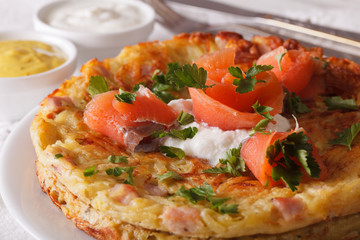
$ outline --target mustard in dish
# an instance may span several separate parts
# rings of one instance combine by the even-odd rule
[[[49,45],[42,42],[37,41],[17,40],[10,40],[6,41],[0,41],[0,77],[13,77],[26,76],[43,72],[50,70],[57,67],[65,62],[65,58],[62,53],[53,47]]]

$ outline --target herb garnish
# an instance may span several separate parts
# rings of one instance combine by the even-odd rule
[[[203,184],[205,185],[200,185],[199,187],[195,187],[188,189],[186,189],[184,185],[179,189],[177,190],[176,195],[183,197],[192,203],[195,204],[199,201],[205,200],[211,203],[211,208],[215,209],[219,212],[223,214],[234,214],[238,213],[237,206],[239,205],[235,204],[226,204],[224,203],[232,198],[223,198],[215,197],[215,194],[210,184],[206,183]]]
[[[160,70],[156,70],[152,78],[153,84],[152,91],[158,98],[167,103],[176,98],[173,93],[182,91],[186,87],[192,87],[201,89],[205,89],[212,86],[206,86],[207,74],[206,70],[202,67],[198,68],[196,64],[186,64],[183,66],[181,66],[177,63],[168,63],[168,70],[166,74],[161,73]]]
[[[133,104],[133,101],[137,100],[136,99],[136,95],[134,93],[130,93],[125,91],[121,89],[119,89],[119,94],[116,94],[115,97],[117,101],[126,103],[131,104]]]
[[[97,173],[99,172],[99,170],[95,170],[96,166],[91,166],[93,167],[90,167],[86,169],[83,171],[83,175],[86,177],[92,176]]]
[[[178,123],[181,125],[186,125],[192,123],[194,120],[194,116],[188,113],[184,112],[182,111],[184,110],[182,110],[179,115],[177,119]]]
[[[245,172],[245,163],[240,154],[241,149],[241,145],[240,144],[239,148],[233,148],[229,150],[226,154],[226,158],[224,159],[219,159],[219,161],[221,165],[220,167],[214,167],[209,169],[203,170],[203,172],[208,173],[218,174],[225,173],[229,174],[233,176],[241,176],[241,172]]]
[[[207,78],[207,71],[203,68],[202,67],[198,68],[196,64],[185,64],[183,67],[178,69],[174,71],[177,78],[179,78],[175,82],[175,83],[179,88],[186,87],[191,87],[201,89],[205,89],[210,87],[212,86],[209,86],[205,85]]]
[[[112,175],[116,177],[117,177],[123,174],[123,173],[127,173],[128,176],[127,179],[124,180],[124,183],[127,184],[133,185],[134,184],[133,179],[133,169],[134,171],[135,167],[116,167],[112,169],[110,168],[109,168],[105,170],[107,174],[108,175]]]
[[[135,85],[134,86],[131,91],[132,92],[137,92],[140,88],[141,85],[145,87],[146,87],[146,82],[141,82]]]
[[[260,120],[255,127],[252,128],[252,130],[249,135],[251,136],[255,134],[257,132],[259,132],[263,134],[267,134],[269,133],[265,132],[267,126],[272,119],[273,121],[273,116],[271,116],[269,112],[273,110],[273,108],[268,106],[262,106],[256,101],[252,106],[252,107],[257,114],[258,114],[265,118],[261,120]]]
[[[153,132],[151,136],[154,138],[161,138],[167,136],[169,136],[173,138],[177,138],[182,140],[186,140],[188,138],[192,139],[196,134],[198,131],[199,130],[195,127],[187,127],[187,128],[179,130],[175,129],[171,129],[170,131],[158,130],[154,132]]]
[[[89,82],[88,91],[90,95],[92,98],[96,95],[101,93],[108,92],[109,90],[108,84],[106,80],[103,76],[99,75],[97,76],[91,76]]]
[[[256,65],[256,64],[250,68],[247,72],[244,72],[245,76],[245,79],[243,76],[243,71],[238,67],[229,67],[228,70],[230,74],[234,77],[236,77],[237,78],[233,80],[233,85],[237,86],[236,91],[237,92],[241,94],[253,91],[256,83],[261,82],[266,82],[263,80],[257,80],[256,77],[257,74],[263,72],[271,70],[274,67],[270,65]]]
[[[330,140],[329,144],[338,145],[342,145],[347,146],[350,151],[351,149],[351,145],[353,141],[360,131],[360,122],[358,122],[353,124],[352,124],[350,128],[345,128],[344,131],[336,133],[337,137],[337,138]]]
[[[356,104],[355,100],[353,99],[343,99],[342,97],[338,96],[334,96],[332,97],[328,97],[323,100],[323,101],[327,106],[329,111],[330,110],[339,110],[337,109],[344,110],[358,110],[359,108]]]
[[[56,159],[61,158],[64,156],[60,153],[56,153],[58,154],[55,154],[54,158]]]
[[[164,154],[166,156],[172,158],[176,158],[177,156],[180,160],[181,159],[185,156],[185,152],[182,149],[174,147],[164,146],[159,146],[159,148],[160,152]]]
[[[158,175],[158,180],[161,181],[165,180],[166,179],[171,178],[177,180],[181,180],[184,178],[181,175],[174,171],[167,171],[166,173]]]
[[[181,68],[179,64],[177,63],[168,63],[168,70],[166,74],[161,73],[159,69],[156,70],[153,75],[152,79],[153,83],[152,88],[152,92],[160,99],[164,102],[167,103],[176,98],[175,97],[172,93],[173,92],[177,92],[181,90],[181,89],[176,86],[175,82],[177,78],[174,71]]]
[[[268,157],[269,164],[273,166],[271,176],[274,181],[283,180],[290,188],[293,191],[297,190],[297,187],[300,183],[302,175],[300,167],[294,160],[295,157],[305,170],[307,174],[313,178],[319,178],[321,170],[318,164],[312,154],[313,149],[311,144],[307,142],[310,140],[303,132],[297,132],[291,134],[283,140],[279,141],[280,140],[275,141],[274,145],[270,145],[267,149],[266,154],[267,159]]]
[[[281,62],[283,58],[286,53],[287,52],[280,54],[279,54],[274,57],[277,59],[278,66],[280,71],[282,71]]]
[[[302,114],[307,113],[311,111],[301,100],[301,98],[294,92],[287,92],[286,90],[286,96],[284,100],[284,103],[286,111],[291,114],[298,118],[300,114]]]
[[[128,164],[128,156],[124,156],[110,155],[108,158],[108,162],[115,163],[123,163]]]

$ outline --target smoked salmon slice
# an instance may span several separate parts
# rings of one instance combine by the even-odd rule
[[[266,83],[256,83],[254,91],[243,94],[235,93],[235,86],[223,83],[218,83],[204,92],[201,90],[190,88],[189,92],[193,101],[193,115],[198,122],[204,122],[211,126],[219,127],[223,130],[232,130],[246,128],[248,129],[253,127],[263,118],[252,111],[252,105],[258,100],[261,105],[269,106],[273,108],[270,114],[274,115],[282,112],[284,94],[281,86],[273,73],[264,72],[259,75],[258,79],[262,79],[266,81]],[[210,79],[206,83],[213,83]]]
[[[121,102],[115,99],[115,95],[119,93],[118,91],[111,91],[96,95],[94,97],[88,104],[84,112],[85,123],[93,130],[101,133],[116,141],[120,144],[127,147],[132,151],[137,146],[144,137],[151,135],[151,133],[165,126],[167,127],[171,125],[176,121],[177,113],[169,106],[156,97],[150,90],[144,87],[140,87],[139,91],[136,94],[136,99],[132,104]]]
[[[95,95],[93,99],[88,103],[84,112],[84,119],[89,128],[95,131],[103,134],[118,142],[123,145],[125,145],[124,140],[123,132],[121,131],[123,119],[120,113],[116,111],[112,104],[113,98],[114,100],[114,95],[118,93],[118,91],[111,91],[96,95]]]
[[[246,165],[253,174],[260,182],[263,185],[273,186],[278,185],[282,185],[285,183],[282,181],[278,181],[276,183],[272,177],[273,168],[277,165],[277,161],[283,156],[281,152],[279,154],[275,159],[274,163],[270,166],[269,159],[267,153],[269,146],[274,145],[276,140],[281,141],[287,138],[290,134],[295,133],[292,131],[290,132],[274,132],[266,134],[257,133],[248,139],[242,146],[241,151],[241,155],[244,160]],[[320,175],[318,179],[322,180],[326,179],[327,175],[327,170],[325,166],[316,149],[310,140],[307,141],[312,147],[312,155],[321,170]],[[308,181],[312,179],[306,172],[302,167],[301,169],[301,175],[302,173],[301,181]],[[300,166],[299,160],[295,159],[295,162]],[[298,133],[303,132],[304,136],[307,134],[303,131],[298,131]]]
[[[257,65],[271,65],[274,67],[271,72],[274,72],[278,79],[285,88],[292,92],[298,93],[304,89],[308,84],[313,74],[314,68],[314,62],[312,58],[312,53],[301,50],[287,50],[282,46],[281,46],[261,56],[257,61]]]
[[[193,101],[193,113],[196,120],[202,122],[206,123],[210,126],[215,126],[225,130],[232,130],[244,128],[252,128],[263,118],[253,111],[252,105],[257,101],[262,105],[270,106],[274,109],[269,113],[273,115],[282,112],[284,94],[282,87],[275,75],[270,72],[262,72],[256,75],[257,80],[264,80],[266,83],[260,82],[256,83],[253,91],[241,94],[236,92],[236,88],[233,84],[234,77],[229,73],[228,68],[235,65],[234,62],[236,49],[232,48],[224,48],[213,53],[204,55],[194,62],[199,66],[207,70],[207,85],[213,85],[211,88],[207,88],[205,92],[195,89],[189,89],[190,94]]]
[[[123,124],[126,126],[130,126],[137,123],[150,121],[156,123],[167,126],[169,126],[173,124],[177,117],[177,113],[169,106],[158,98],[147,88],[141,85],[139,89],[136,93],[136,99],[133,104],[129,104],[124,102],[120,102],[114,98],[112,102],[113,106],[121,115],[123,119]]]
[[[232,130],[246,128],[251,128],[255,126],[263,117],[255,113],[243,112],[238,111],[212,98],[206,94],[201,90],[190,88],[189,90],[191,97],[193,101],[193,114],[197,122],[203,122],[211,126],[218,127],[223,130]]]

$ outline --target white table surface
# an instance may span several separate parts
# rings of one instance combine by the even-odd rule
[[[279,0],[275,1],[261,0],[217,0],[224,3],[237,5],[247,9],[280,15],[335,28],[357,32],[360,32],[360,0],[319,0],[315,1],[311,0]],[[0,31],[9,30],[32,30],[32,17],[38,7],[46,3],[55,0],[38,0],[34,1],[28,0],[14,0],[8,1],[4,0],[0,0]],[[0,240],[10,239],[11,240],[30,240],[34,239],[31,235],[24,230],[9,213],[0,197]],[[194,16],[198,19],[212,23],[220,23],[235,21],[234,17],[197,8],[187,7],[177,4],[172,4],[176,9],[190,16]],[[18,120],[14,121],[0,121],[0,152],[6,138],[17,125]],[[161,26],[156,24],[153,32],[148,40],[163,40],[171,37],[173,35]]]

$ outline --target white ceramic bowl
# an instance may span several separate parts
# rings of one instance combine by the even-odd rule
[[[124,46],[131,45],[140,42],[146,41],[153,29],[153,25],[155,20],[155,12],[149,5],[137,0],[104,0],[100,1],[96,0],[81,0],[73,1],[61,1],[49,3],[39,8],[33,19],[34,26],[35,30],[48,33],[67,38],[75,43],[78,48],[81,60],[86,61],[95,57],[101,60],[108,57],[115,57],[121,50]],[[79,6],[79,4],[96,5],[107,4],[127,4],[136,8],[141,12],[142,23],[125,29],[114,29],[114,31],[102,33],[90,30],[73,30],[62,27],[55,27],[49,23],[52,15],[56,11],[65,7],[69,9],[75,8]]]
[[[45,97],[58,87],[63,81],[73,73],[76,67],[77,50],[74,44],[68,40],[47,34],[32,32],[19,32],[7,31],[5,32],[0,32],[0,41],[13,40],[33,40],[43,42],[56,47],[62,51],[66,56],[66,61],[56,68],[40,73],[27,76],[15,77],[0,77],[0,120],[18,120],[38,104]]]

